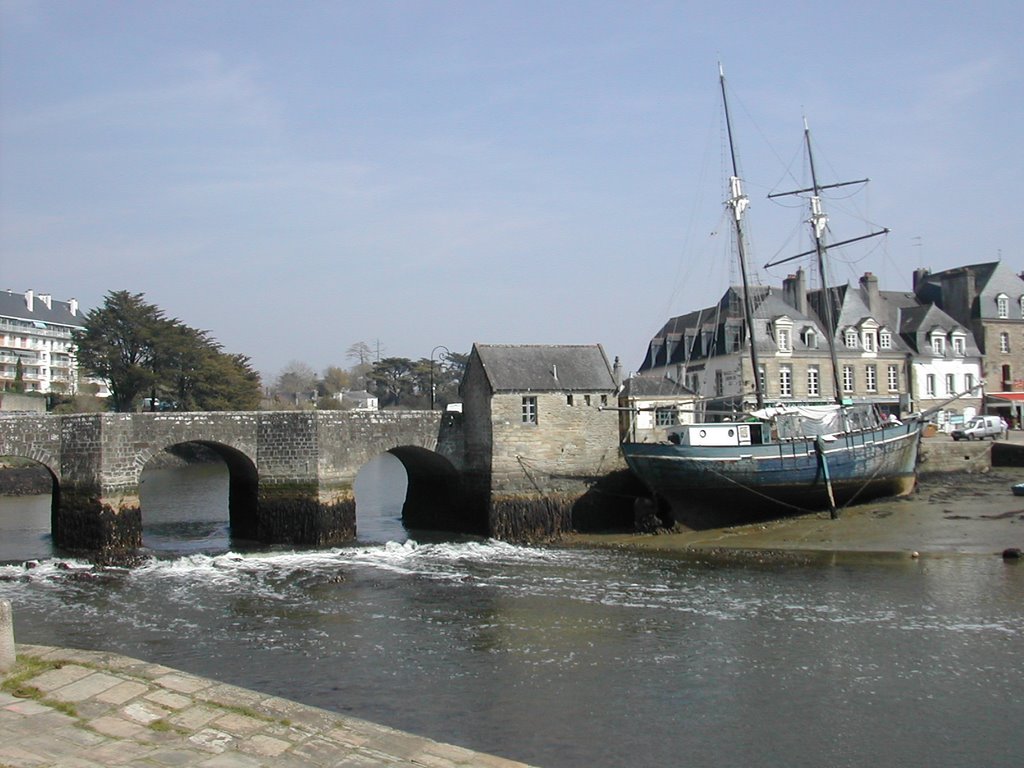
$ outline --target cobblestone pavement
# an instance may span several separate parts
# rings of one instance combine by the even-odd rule
[[[115,654],[26,645],[17,645],[18,665],[3,679],[6,683],[0,693],[0,768],[48,766],[87,768],[106,766],[202,766],[213,768],[348,766],[360,768],[422,766],[433,768],[476,766],[483,768],[517,768],[521,763],[433,741],[396,730]]]

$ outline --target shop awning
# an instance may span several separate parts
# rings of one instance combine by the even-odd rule
[[[1000,392],[998,393],[987,393],[987,397],[992,399],[1013,402],[1024,402],[1024,392]]]

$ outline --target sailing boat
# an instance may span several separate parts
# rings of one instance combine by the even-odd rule
[[[813,186],[785,194],[809,194],[811,231],[815,249],[775,263],[815,254],[822,283],[821,307],[831,362],[835,402],[825,406],[765,405],[764,383],[758,374],[753,375],[757,408],[742,421],[688,424],[669,428],[667,442],[622,442],[621,449],[628,466],[648,487],[656,504],[667,507],[675,521],[693,528],[716,527],[753,518],[828,509],[835,518],[841,505],[883,496],[905,495],[914,489],[922,423],[920,417],[883,421],[869,405],[852,405],[843,401],[840,385],[832,304],[824,277],[827,249],[884,233],[887,229],[830,245],[825,242],[827,219],[821,204],[821,191],[858,182],[821,185],[817,180],[808,127],[805,120],[804,137]],[[735,232],[742,285],[744,318],[753,372],[760,369],[744,244],[743,215],[748,203],[738,171],[724,77],[721,66],[719,76],[733,173],[729,180],[730,197],[727,202]]]

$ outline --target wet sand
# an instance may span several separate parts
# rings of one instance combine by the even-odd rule
[[[1024,480],[1024,468],[1000,468],[981,473],[954,473],[924,476],[912,495],[846,507],[834,521],[827,511],[765,522],[709,530],[654,534],[610,533],[569,535],[563,544],[637,549],[646,551],[739,554],[743,551],[789,553],[839,553],[905,557],[951,555],[999,556],[1008,548],[1024,549],[1024,497],[1014,496],[1009,487]]]

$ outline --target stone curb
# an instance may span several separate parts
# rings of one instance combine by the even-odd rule
[[[526,768],[524,764],[427,739],[376,724],[204,678],[117,654],[20,644],[16,647],[18,658],[49,662],[54,665],[22,683],[20,695],[0,690],[0,766],[75,766],[81,768],[121,765],[146,766],[201,766],[211,768],[289,768],[329,766],[456,768],[463,765],[484,768]]]

